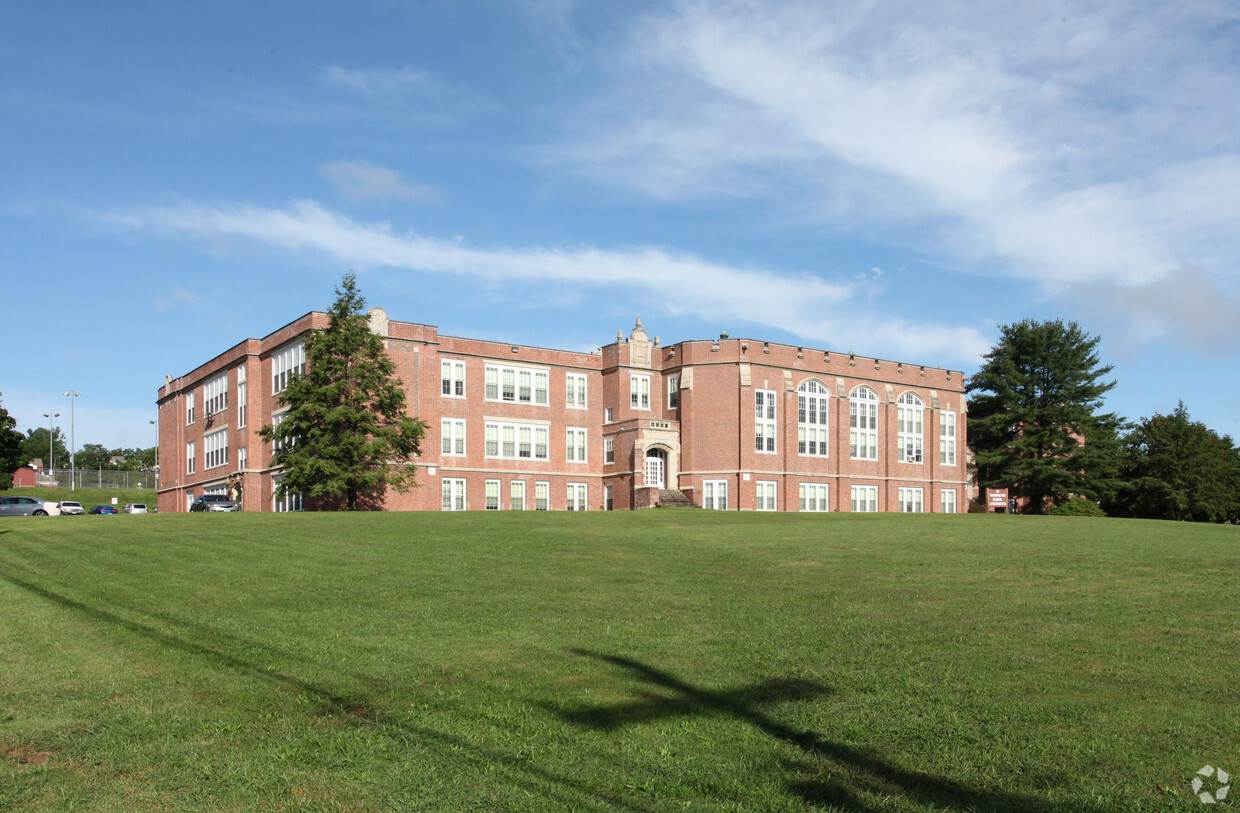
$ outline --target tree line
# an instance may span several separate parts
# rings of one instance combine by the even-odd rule
[[[152,471],[157,464],[157,447],[141,448],[120,448],[110,449],[100,444],[86,443],[71,456],[60,427],[50,430],[46,426],[29,429],[24,435],[15,429],[15,420],[0,404],[0,490],[11,488],[13,471],[39,459],[44,468],[69,469],[71,463],[81,470]]]

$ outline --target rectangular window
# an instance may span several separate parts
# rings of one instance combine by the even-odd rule
[[[776,449],[776,404],[774,391],[755,389],[755,450],[760,453],[774,453]]]
[[[441,424],[442,455],[462,456],[466,454],[465,438],[466,434],[466,420],[443,418]]]
[[[588,510],[588,485],[585,483],[567,483],[567,510],[572,511],[584,511]]]
[[[277,352],[272,358],[272,393],[276,394],[283,391],[288,385],[294,376],[305,375],[305,358],[304,343],[296,342]]]
[[[614,510],[614,486],[610,483],[604,484],[604,510],[609,511]]]
[[[545,370],[537,370],[496,365],[486,365],[484,372],[484,394],[486,400],[519,403],[530,403],[543,406],[548,405],[548,386],[549,372]]]
[[[238,368],[237,401],[237,424],[240,429],[246,426],[247,409],[246,398],[247,394],[246,371],[245,367]]]
[[[441,485],[441,507],[443,511],[466,511],[466,481],[462,478],[443,478]]]
[[[921,463],[923,459],[924,407],[921,399],[912,393],[906,393],[899,398],[897,405],[897,458],[899,462],[912,463]]]
[[[296,439],[290,435],[277,433],[273,435],[272,446],[273,453],[279,452],[294,447]],[[287,417],[287,413],[281,413],[272,416],[272,425],[273,429],[278,429],[285,421]]]
[[[878,512],[878,486],[852,485],[851,490],[851,511],[856,512]]]
[[[204,413],[208,418],[227,410],[227,374],[226,372],[209,379],[204,385]]]
[[[450,397],[465,397],[465,362],[457,360],[441,360],[441,394]]]
[[[576,409],[587,409],[587,377],[582,374],[568,373],[566,377],[566,407]]]
[[[191,425],[194,423],[195,415],[195,393],[191,391],[186,395],[186,425]]]
[[[246,447],[238,448],[237,455],[237,468],[242,471],[246,470],[248,463],[248,456]]]
[[[679,374],[668,375],[667,382],[668,410],[674,410],[679,408]]]
[[[956,412],[944,411],[940,413],[940,434],[939,438],[940,452],[940,463],[944,465],[956,465],[956,445],[957,431]]]
[[[919,513],[923,512],[923,498],[924,490],[920,488],[902,487],[898,489],[898,497],[900,506],[899,510],[903,513]]]
[[[799,483],[800,510],[804,512],[829,512],[828,495],[828,484],[822,483]]]
[[[535,510],[549,510],[549,482],[545,481],[537,481],[535,484]]]
[[[304,501],[303,492],[292,492],[285,494],[283,498],[275,496],[273,491],[273,510],[276,512],[296,512],[304,510]],[[280,482],[284,479],[283,475],[273,477],[273,486],[278,486]]]
[[[956,513],[956,489],[942,489],[941,494],[941,509],[943,514],[952,514]]]
[[[489,479],[485,481],[485,510],[500,510],[500,495],[501,481],[499,480]]]
[[[757,481],[756,485],[757,489],[756,510],[761,511],[775,511],[777,503],[777,481]]]
[[[715,510],[727,510],[727,498],[728,484],[726,480],[703,480],[703,508]]]
[[[606,407],[604,417],[605,423],[609,423],[613,422],[613,407]]]
[[[608,437],[604,439],[604,464],[614,464],[614,438]]]
[[[566,458],[568,462],[575,462],[582,463],[586,462],[586,449],[587,445],[586,434],[586,429],[582,428],[567,428],[566,451]]]
[[[510,506],[511,510],[525,510],[525,481],[519,480],[513,480],[510,485]]]
[[[228,460],[228,429],[222,429],[204,436],[204,469],[209,469],[227,464]]]
[[[545,460],[549,458],[547,452],[549,427],[542,425],[490,422],[484,425],[485,453],[487,457],[506,459],[528,459]]]
[[[630,384],[631,406],[633,409],[650,410],[650,376],[646,375],[630,375]]]
[[[191,474],[195,473],[196,467],[196,455],[195,442],[191,441],[186,444],[186,473]]]
[[[866,388],[860,388],[850,400],[850,455],[852,459],[877,460],[878,442],[878,407],[877,396]]]

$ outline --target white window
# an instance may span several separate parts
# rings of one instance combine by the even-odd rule
[[[191,425],[194,423],[195,415],[195,393],[191,391],[186,395],[186,425]]]
[[[304,503],[303,492],[291,492],[286,494],[282,499],[273,495],[273,510],[276,512],[295,512],[304,510]],[[273,486],[278,486],[280,482],[284,479],[284,475],[273,477]]]
[[[776,497],[777,491],[777,481],[760,481],[756,482],[757,491],[756,510],[761,511],[775,511],[777,503]]]
[[[941,494],[941,509],[943,514],[952,514],[956,513],[956,489],[942,489]]]
[[[650,410],[650,377],[647,375],[636,375],[634,374],[630,376],[630,385],[631,407],[635,409]]]
[[[910,463],[921,463],[923,458],[924,408],[922,400],[914,393],[905,393],[897,400],[897,421],[898,461]]]
[[[272,448],[273,452],[280,452],[287,449],[291,449],[295,444],[295,437],[277,432],[273,433]],[[272,416],[272,425],[273,429],[278,429],[286,420],[288,413],[281,413]]]
[[[549,482],[545,481],[536,481],[535,486],[535,510],[549,510]]]
[[[940,433],[939,437],[940,455],[940,463],[944,465],[956,465],[956,447],[957,429],[956,412],[944,411],[940,413]]]
[[[466,396],[465,387],[465,362],[457,360],[441,360],[441,392],[443,396],[462,397]]]
[[[668,410],[674,410],[679,408],[679,374],[673,374],[667,377]]]
[[[500,510],[500,495],[501,481],[496,479],[489,479],[485,481],[485,510]]]
[[[527,459],[548,460],[548,439],[549,427],[545,425],[487,422],[484,427],[485,457],[508,459]]]
[[[282,349],[272,357],[272,393],[276,394],[282,391],[287,387],[293,376],[305,374],[305,354],[304,343],[297,342]]]
[[[604,484],[604,510],[609,511],[614,510],[614,486],[610,483]]]
[[[798,454],[805,456],[817,456],[824,457],[828,455],[828,388],[820,382],[812,379],[803,383],[798,389]]]
[[[196,467],[196,455],[195,442],[191,441],[186,444],[186,473],[191,474],[195,473]]]
[[[774,391],[758,389],[755,392],[755,448],[758,453],[774,453],[776,449],[776,404]]]
[[[228,460],[228,429],[222,429],[204,436],[204,469],[209,469],[227,464]]]
[[[441,424],[442,455],[462,456],[466,454],[466,446],[465,442],[466,432],[466,422],[462,419],[443,418]]]
[[[924,488],[902,487],[898,489],[899,511],[903,513],[919,513],[923,512],[923,498]]]
[[[466,511],[466,481],[462,478],[443,478],[441,484],[441,506],[443,511]]]
[[[226,372],[209,379],[204,385],[204,414],[208,417],[227,411],[227,374]]]
[[[568,462],[577,462],[582,463],[586,462],[586,450],[587,446],[586,433],[586,429],[582,428],[567,428],[566,451],[566,458]]]
[[[871,485],[852,485],[851,490],[851,511],[856,512],[878,512],[878,487]]]
[[[853,459],[876,460],[878,444],[878,400],[875,392],[867,387],[859,387],[853,392],[850,402],[850,454]]]
[[[566,404],[567,408],[582,409],[587,408],[587,377],[582,374],[568,373],[566,377]]]
[[[242,471],[246,470],[248,463],[248,459],[247,448],[242,447],[237,450],[237,468]]]
[[[614,437],[606,437],[604,440],[604,464],[614,464],[615,460],[614,447]]]
[[[586,483],[567,483],[567,510],[572,511],[584,511],[588,510],[588,487]]]
[[[728,484],[726,480],[703,480],[703,508],[717,510],[727,510],[727,498]]]
[[[513,480],[510,485],[510,506],[511,510],[525,510],[525,481],[519,480]]]
[[[237,388],[237,424],[240,429],[246,426],[247,409],[246,398],[247,394],[246,373],[246,367],[239,367],[237,377],[238,381]]]
[[[486,400],[543,405],[548,405],[548,391],[549,371],[539,370],[492,365],[486,365],[484,395]]]
[[[828,493],[828,484],[822,483],[799,483],[800,510],[804,512],[829,512]]]
[[[605,423],[611,423],[613,420],[613,408],[608,406],[605,410],[605,416],[604,414]]]

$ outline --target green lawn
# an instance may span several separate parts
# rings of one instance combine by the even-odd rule
[[[1128,811],[1205,810],[1188,785],[1206,763],[1240,773],[1240,528],[1138,521],[990,516],[750,514],[657,510],[616,513],[237,514],[0,519],[0,810],[223,811],[553,810]]]

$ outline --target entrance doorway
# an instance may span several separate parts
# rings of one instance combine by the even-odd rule
[[[645,486],[653,488],[666,489],[666,454],[660,449],[651,449],[647,451],[646,459]]]

